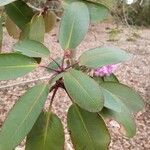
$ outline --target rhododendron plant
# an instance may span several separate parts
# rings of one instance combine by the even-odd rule
[[[78,59],[76,56],[78,46],[84,38],[88,30],[90,23],[100,22],[107,18],[109,14],[109,9],[113,7],[115,3],[109,3],[111,0],[65,0],[63,4],[64,11],[61,18],[59,33],[58,38],[63,54],[62,58],[58,58],[49,60],[50,56],[50,50],[44,44],[44,34],[51,31],[55,24],[57,19],[56,14],[45,5],[43,8],[38,9],[21,0],[0,0],[0,6],[3,6],[3,13],[5,12],[6,21],[5,25],[10,36],[18,39],[12,48],[12,53],[0,53],[0,80],[6,80],[15,79],[24,75],[36,69],[42,68],[41,59],[47,59],[50,63],[44,67],[51,76],[48,81],[39,83],[27,90],[25,94],[20,97],[18,101],[10,111],[4,122],[0,132],[0,150],[13,150],[26,137],[25,150],[64,150],[64,135],[63,126],[59,117],[52,110],[53,102],[59,88],[62,88],[68,95],[72,103],[70,107],[67,111],[67,126],[75,150],[104,150],[108,149],[111,138],[104,120],[108,118],[112,118],[122,125],[126,131],[124,134],[128,137],[133,137],[136,132],[136,126],[133,117],[134,113],[140,111],[143,107],[143,102],[140,96],[133,90],[127,86],[119,82],[116,76],[112,73],[119,63],[132,59],[127,52],[118,48],[107,47],[102,46],[88,50],[82,53]],[[52,92],[48,110],[43,109],[48,96]],[[92,70],[95,70],[92,75]],[[59,101],[61,102],[61,97]]]

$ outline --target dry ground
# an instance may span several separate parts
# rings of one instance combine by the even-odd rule
[[[115,73],[118,77],[122,83],[124,83],[138,91],[140,95],[144,98],[145,104],[145,108],[142,112],[138,113],[135,117],[137,126],[137,133],[135,137],[129,140],[124,137],[119,131],[118,124],[112,122],[108,125],[111,131],[112,137],[112,141],[110,145],[110,150],[149,150],[150,148],[150,99],[149,101],[150,95],[150,29],[141,29],[137,30],[124,27],[119,27],[119,28],[112,38],[112,35],[108,34],[106,28],[114,28],[114,25],[107,23],[97,25],[92,25],[85,39],[82,43],[78,48],[78,56],[81,52],[91,48],[96,47],[102,45],[113,45],[121,48],[133,54],[133,58],[129,61],[123,64],[119,67]],[[8,88],[0,88],[0,125],[1,126],[8,112],[17,100],[27,89],[36,83],[28,83],[26,84],[22,84],[17,86],[13,86]],[[63,91],[59,90],[54,103],[54,110],[59,116],[63,120],[65,131],[66,129],[66,115],[68,107],[71,104],[67,96]],[[45,43],[51,50],[51,56],[55,57],[63,55],[61,49],[58,43],[57,34],[58,28],[56,27],[52,33],[46,35],[45,39]],[[42,69],[37,69],[36,71],[16,80],[8,81],[4,81],[0,82],[0,87],[14,84],[23,82],[27,80],[32,80],[46,76],[49,74]],[[11,46],[15,41],[6,34],[4,36],[3,48],[3,52],[7,52],[11,50]],[[66,150],[72,150],[69,140],[68,134],[66,134]],[[24,150],[23,144],[21,144],[17,149]],[[43,60],[43,64],[48,63],[49,60]],[[50,99],[50,95],[48,99]]]

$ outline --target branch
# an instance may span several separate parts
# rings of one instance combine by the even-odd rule
[[[49,76],[47,76],[35,79],[31,80],[29,80],[25,81],[12,84],[7,85],[5,86],[1,86],[0,89],[4,89],[16,86],[21,85],[22,85],[34,82],[41,80],[49,80],[53,78],[53,75]]]

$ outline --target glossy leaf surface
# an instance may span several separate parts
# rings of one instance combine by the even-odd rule
[[[89,12],[87,6],[83,3],[79,2],[76,2],[72,3],[65,9],[61,22],[59,37],[59,41],[61,46],[64,50],[69,49],[75,49],[81,42],[85,36],[85,35],[88,30],[90,20],[89,17]]]
[[[76,150],[84,150],[82,149],[91,150],[107,150],[110,142],[110,138],[108,130],[101,116],[96,113],[91,113],[80,108],[75,105],[72,105],[69,110],[68,113],[67,120],[68,126],[73,144]]]
[[[34,14],[32,10],[26,3],[21,0],[18,0],[5,6],[6,12],[7,14],[11,19],[20,29],[24,29],[24,27],[25,27],[27,23],[29,23],[31,19]]]
[[[70,71],[64,74],[64,81],[65,87],[72,100],[76,103],[82,108],[87,110],[91,112],[96,112],[100,111],[103,107],[103,102],[104,104],[103,98],[104,100],[103,96],[102,91],[98,84],[91,78],[85,74],[80,71],[75,70],[71,69]]]
[[[143,100],[136,92],[127,86],[120,83],[108,82],[106,82],[100,85],[109,92],[111,96],[116,99],[116,101],[123,103],[132,113],[140,111],[142,108],[143,110],[144,105]]]
[[[54,114],[51,112],[43,112],[41,114],[36,122],[33,127],[29,134],[28,133],[26,144],[26,150],[63,150],[64,148],[64,137],[63,126],[60,119]]]
[[[117,48],[103,47],[99,47],[101,48],[98,48],[90,50],[87,51],[82,54],[79,59],[81,65],[84,65],[90,68],[96,68],[101,67],[105,65],[114,64],[116,64],[126,60],[129,58],[129,54],[128,54],[124,51]]]
[[[34,70],[37,66],[37,64],[35,60],[26,56],[20,54],[14,53],[9,53],[5,54],[0,54],[0,80],[5,80],[14,79],[18,77],[22,76]]]
[[[44,19],[42,15],[39,15],[35,14],[31,20],[31,22],[27,24],[21,35],[21,39],[29,39],[37,41],[42,43],[44,42],[45,26]]]
[[[104,20],[107,19],[108,15],[109,15],[109,11],[107,7],[103,5],[99,4],[96,4],[92,2],[90,2],[83,0],[65,0],[64,7],[66,8],[68,4],[71,4],[73,2],[84,2],[88,7],[90,15],[90,18],[92,22],[99,22]]]
[[[31,129],[36,121],[36,120],[41,112],[45,102],[48,95],[49,89],[47,85],[45,84],[38,84],[27,91],[18,101],[12,109],[8,115],[7,118],[4,123],[0,133],[0,149],[3,150],[11,150],[15,148],[25,137]]]
[[[20,41],[14,45],[13,49],[14,51],[22,53],[24,55],[31,57],[48,57],[50,53],[48,48],[41,43],[39,42],[27,39],[26,40]]]

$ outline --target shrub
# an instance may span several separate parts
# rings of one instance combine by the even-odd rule
[[[104,121],[107,118],[112,118],[124,126],[126,131],[125,135],[128,137],[133,137],[136,132],[136,126],[133,118],[133,114],[139,111],[143,108],[143,102],[140,96],[133,90],[127,86],[119,82],[117,78],[112,72],[116,64],[126,61],[130,58],[130,54],[118,48],[104,47],[98,47],[87,51],[81,54],[80,58],[76,58],[76,49],[87,33],[90,22],[97,22],[102,21],[108,16],[109,10],[104,3],[94,3],[94,1],[66,1],[63,5],[65,10],[61,19],[61,23],[59,33],[59,42],[64,52],[63,58],[52,59],[49,65],[43,67],[49,72],[53,74],[51,78],[46,82],[42,82],[29,89],[24,95],[20,97],[18,101],[10,111],[2,127],[0,134],[0,150],[13,150],[26,136],[26,150],[60,150],[64,149],[64,137],[63,126],[60,119],[52,111],[52,105],[58,89],[61,88],[67,93],[73,105],[68,109],[67,121],[68,129],[75,149],[87,149],[85,150],[99,149],[103,150],[108,148],[110,141],[110,135]],[[12,53],[0,53],[0,80],[6,80],[15,79],[28,73],[41,66],[40,61],[44,57],[48,58],[50,54],[50,50],[44,46],[44,32],[50,32],[56,22],[56,15],[47,8],[42,8],[42,10],[33,10],[28,4],[21,0],[5,0],[7,1],[0,0],[0,5],[5,5],[5,11],[7,15],[7,22],[6,26],[9,33],[12,36],[20,39],[14,44]],[[43,107],[49,93],[52,93],[48,111],[44,110]]]

